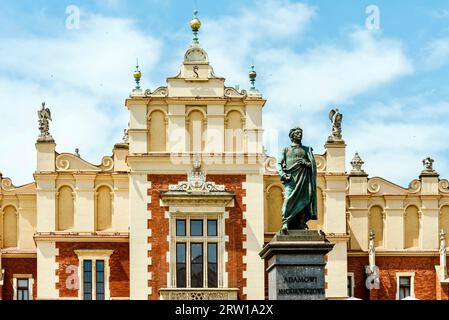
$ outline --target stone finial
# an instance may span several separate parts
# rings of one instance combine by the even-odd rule
[[[38,121],[40,134],[38,138],[38,142],[50,142],[54,141],[52,137],[49,132],[49,122],[52,121],[50,109],[47,107],[45,102],[42,103],[42,107],[38,112]]]
[[[329,118],[331,122],[332,126],[332,129],[331,134],[328,138],[328,143],[341,142],[343,142],[342,135],[342,129],[341,125],[342,125],[343,116],[339,111],[339,109],[332,109],[329,114]]]
[[[365,162],[362,160],[358,152],[356,152],[351,162],[350,163],[352,167],[351,174],[356,175],[366,175],[365,171],[362,168]]]

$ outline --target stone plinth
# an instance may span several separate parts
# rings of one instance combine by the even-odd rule
[[[325,235],[317,231],[301,230],[290,230],[288,235],[284,235],[280,233],[276,234],[270,243],[267,244],[260,253],[261,257],[268,261],[268,274],[269,296],[270,300],[325,300],[325,255],[333,249],[333,244],[326,240]]]

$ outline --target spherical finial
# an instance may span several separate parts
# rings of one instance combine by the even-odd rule
[[[256,90],[255,85],[256,80],[257,76],[257,73],[256,73],[254,65],[253,66],[252,64],[251,69],[248,75],[249,75],[249,77],[251,84],[251,90]]]
[[[251,71],[249,73],[249,77],[251,81],[256,80],[257,74],[257,73],[254,68],[255,68],[253,64],[251,67]]]
[[[142,76],[142,75],[140,70],[135,70],[137,71],[134,71],[133,75],[136,80],[140,80]]]
[[[135,80],[136,84],[136,90],[140,90],[140,82],[142,75],[141,71],[139,70],[139,66],[138,59],[136,65],[136,69],[133,73],[133,76]]]
[[[201,27],[201,22],[197,16],[198,12],[198,10],[194,10],[194,17],[190,22],[190,24],[192,31],[197,32]]]

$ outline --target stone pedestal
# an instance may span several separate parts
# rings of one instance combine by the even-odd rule
[[[267,244],[260,253],[261,257],[268,261],[268,274],[269,296],[270,300],[325,300],[325,255],[335,246],[327,240],[324,234],[317,231],[305,230],[290,230],[288,235],[284,235],[280,233],[276,234],[270,243]]]

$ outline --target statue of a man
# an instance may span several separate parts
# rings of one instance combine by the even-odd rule
[[[282,231],[285,235],[290,230],[304,230],[308,229],[307,224],[308,220],[317,220],[316,170],[316,164],[312,148],[304,146],[301,144],[303,131],[300,127],[291,130],[289,136],[292,142],[292,146],[284,148],[278,158],[277,169],[285,188],[284,197],[284,202],[282,210]]]

